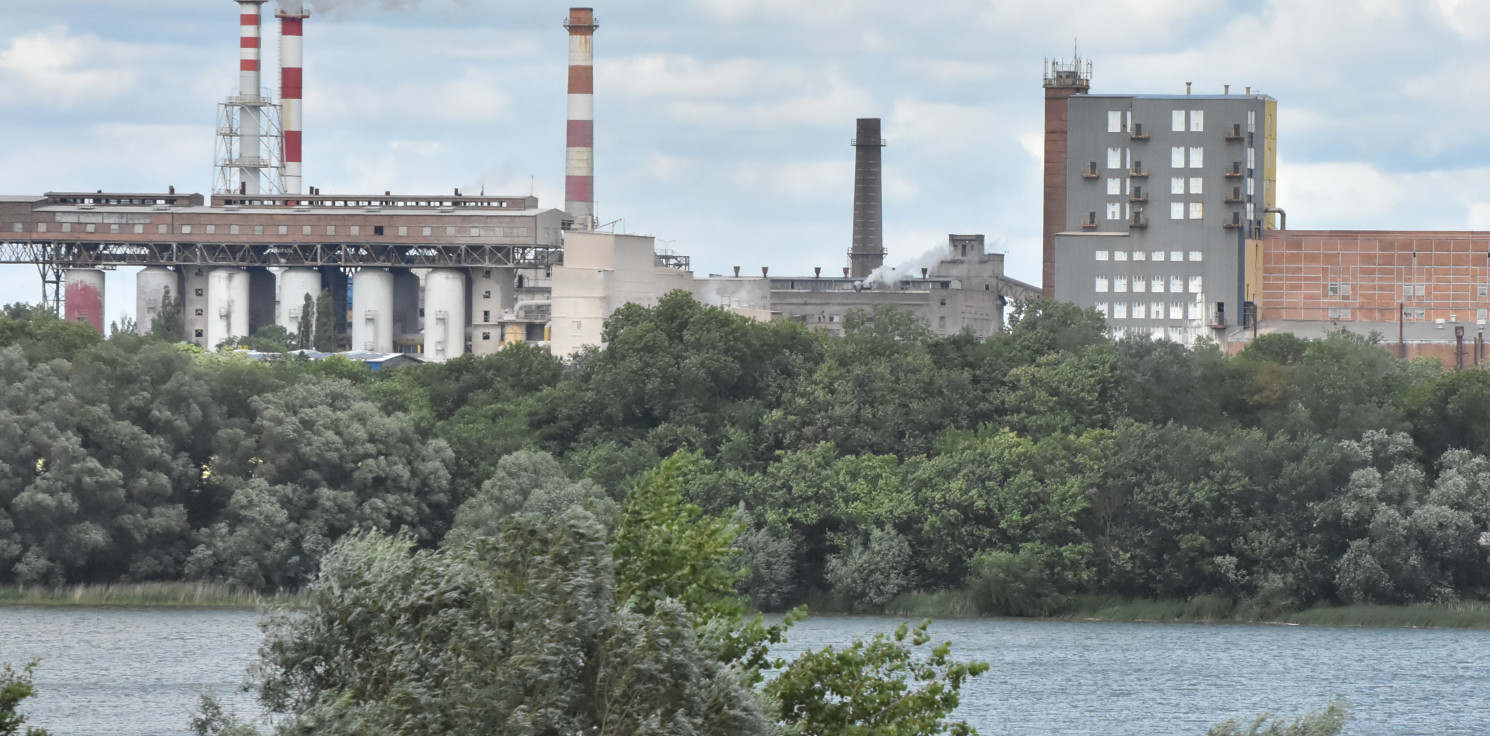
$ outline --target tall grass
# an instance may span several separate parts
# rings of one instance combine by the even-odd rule
[[[1062,606],[1046,618],[1063,620],[1190,623],[1268,623],[1342,627],[1490,629],[1490,603],[1424,604],[1405,606],[1321,606],[1297,612],[1275,612],[1264,610],[1249,600],[1239,602],[1220,596],[1200,596],[1187,600],[1172,599],[1154,600],[1092,595],[1077,595],[1064,598]],[[961,590],[953,591],[907,593],[898,597],[882,610],[885,615],[920,618],[973,618],[982,616],[974,596]]]
[[[36,586],[0,587],[0,605],[65,606],[119,606],[252,608],[262,604],[293,604],[298,597],[287,594],[265,596],[240,587],[214,583],[152,582],[148,583],[131,583],[78,585],[56,588]]]

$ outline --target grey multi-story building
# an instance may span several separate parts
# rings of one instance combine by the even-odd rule
[[[1104,312],[1115,335],[1138,334],[1188,343],[1244,322],[1261,284],[1261,242],[1275,198],[1276,100],[1248,89],[1245,94],[1090,95],[1090,66],[1074,65],[1056,64],[1046,75],[1045,286],[1050,296]]]

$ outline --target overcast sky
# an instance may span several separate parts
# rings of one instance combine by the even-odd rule
[[[885,239],[891,263],[911,260],[957,233],[984,233],[1007,257],[1010,275],[1039,282],[1042,59],[1080,54],[1094,62],[1093,93],[1210,92],[1249,86],[1279,99],[1279,201],[1294,228],[1490,229],[1490,3],[1485,0],[1072,0],[1062,3],[1037,0],[658,0],[618,3],[596,0],[596,185],[599,218],[692,256],[698,273],[770,267],[775,274],[845,266],[850,230],[854,118],[884,119]],[[305,183],[331,193],[536,192],[542,206],[562,208],[567,3],[482,0],[322,0],[305,28]],[[230,0],[5,0],[0,19],[0,194],[37,194],[50,190],[209,191],[216,104],[237,87],[237,6]],[[0,302],[37,301],[41,289],[33,267],[0,267]],[[108,318],[133,308],[132,273],[123,270],[109,278]],[[276,36],[266,23],[265,86],[278,90]]]

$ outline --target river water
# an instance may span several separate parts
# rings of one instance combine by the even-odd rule
[[[959,715],[988,736],[1107,736],[1204,735],[1210,724],[1231,717],[1249,717],[1266,710],[1289,713],[1321,708],[1334,696],[1349,701],[1356,716],[1345,732],[1354,736],[1475,735],[1490,733],[1490,631],[1313,628],[1309,627],[966,620],[937,622],[931,629],[936,640],[951,639],[955,657],[985,660],[992,668],[965,688]],[[57,736],[181,734],[201,691],[227,696],[240,712],[253,712],[252,698],[238,690],[258,642],[257,615],[251,611],[0,607],[0,661],[19,663],[36,656],[45,659],[36,674],[38,694],[24,704],[32,725],[48,728]],[[899,620],[873,617],[822,617],[797,624],[782,656],[893,629]]]

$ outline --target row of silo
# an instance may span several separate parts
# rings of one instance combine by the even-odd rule
[[[512,309],[516,273],[510,268],[469,269],[430,269],[424,276],[422,294],[419,276],[407,269],[361,268],[352,274],[349,335],[352,349],[389,353],[399,345],[422,341],[425,358],[440,362],[466,353],[468,326],[494,326]],[[230,338],[250,335],[261,326],[277,323],[290,333],[300,333],[303,321],[315,329],[315,314],[305,314],[307,299],[313,305],[325,288],[325,273],[310,267],[289,267],[276,274],[262,268],[187,266],[178,268],[146,267],[137,274],[136,319],[139,332],[149,332],[166,307],[167,299],[181,299],[184,338],[210,349]],[[66,272],[68,318],[87,322],[102,331],[103,273],[93,269],[73,269]]]

